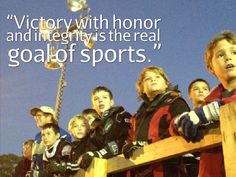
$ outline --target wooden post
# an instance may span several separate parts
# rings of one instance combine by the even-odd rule
[[[232,102],[232,103],[225,105],[220,108],[220,125],[222,137],[222,142],[224,157],[224,162],[225,166],[226,174],[227,177],[236,177],[236,102]]]
[[[107,177],[107,160],[105,159],[94,158],[92,163],[89,168],[85,171],[85,177]]]
[[[86,171],[82,170],[82,169],[78,171],[75,175],[72,176],[75,177],[107,177],[107,160],[105,159],[94,158],[90,166]]]

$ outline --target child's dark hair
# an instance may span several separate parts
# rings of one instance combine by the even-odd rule
[[[33,139],[29,139],[25,141],[24,140],[23,145],[28,145],[32,147],[34,142],[34,140]]]
[[[96,93],[100,91],[103,91],[108,92],[109,96],[111,100],[113,99],[113,95],[111,91],[111,89],[110,91],[107,87],[103,86],[100,86],[96,87],[94,90],[93,88],[92,95],[92,96]]]
[[[90,114],[95,118],[100,118],[99,114],[97,113],[95,109],[89,108],[85,109],[84,109],[81,114],[82,116],[86,116]]]
[[[191,82],[188,87],[188,93],[190,94],[191,89],[194,83],[199,82],[203,82],[207,85],[209,90],[210,90],[210,86],[208,82],[205,80],[201,78],[198,78],[192,81]]]
[[[49,123],[45,124],[42,128],[42,130],[44,130],[48,128],[51,128],[54,132],[55,134],[60,133],[60,129],[58,125],[53,123]]]

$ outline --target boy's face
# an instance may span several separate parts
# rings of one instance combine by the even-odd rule
[[[31,145],[27,144],[23,145],[23,149],[22,147],[23,152],[23,156],[28,159],[31,159],[32,153],[32,149]]]
[[[108,92],[102,90],[102,91],[95,92],[95,94],[93,94],[92,99],[92,103],[93,109],[95,109],[99,115],[102,115],[104,112],[112,107],[114,103],[113,99],[111,99]]]
[[[165,79],[159,74],[155,72],[149,71],[148,70],[145,74],[143,81],[143,92],[149,97],[153,95],[155,96],[157,95],[165,92],[167,88],[167,83]]]
[[[60,135],[59,133],[55,133],[52,128],[45,128],[47,129],[43,129],[41,132],[42,136],[42,140],[43,144],[47,147],[50,147],[59,139]]]
[[[198,82],[193,83],[191,88],[190,90],[189,97],[190,99],[193,103],[193,105],[200,103],[204,104],[203,103],[205,102],[205,98],[209,93],[210,91],[207,84],[205,82],[201,81],[196,81]]]
[[[219,41],[213,51],[212,64],[210,69],[209,67],[209,71],[215,75],[222,83],[227,83],[234,79],[236,79],[236,45],[234,45],[230,43],[226,40],[223,40]]]
[[[73,125],[72,127],[72,131],[71,129],[73,137],[77,139],[81,139],[85,137],[88,131],[88,126],[85,122],[84,120],[76,120]]]
[[[34,117],[35,120],[38,127],[40,128],[44,126],[44,125],[48,123],[52,123],[53,122],[52,119],[53,119],[51,114],[45,114],[44,112],[40,111],[38,111]]]

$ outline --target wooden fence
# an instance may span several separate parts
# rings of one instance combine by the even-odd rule
[[[140,166],[157,162],[172,158],[188,153],[202,150],[218,146],[223,146],[224,159],[226,172],[226,177],[236,177],[236,102],[235,102],[225,105],[220,108],[220,128],[218,122],[208,126],[205,130],[205,135],[203,139],[199,142],[195,143],[187,143],[183,138],[179,136],[175,136],[147,145],[142,148],[136,150],[133,155],[131,159],[126,159],[121,155],[107,160],[95,158],[87,171],[80,171],[73,177],[105,177],[110,174],[122,171]]]

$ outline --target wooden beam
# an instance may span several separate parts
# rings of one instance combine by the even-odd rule
[[[236,102],[232,102],[232,103],[225,105],[220,108],[220,124],[222,135],[222,142],[224,157],[225,168],[226,174],[227,177],[236,177]]]
[[[107,160],[103,159],[94,158],[94,159],[88,170],[85,172],[82,170],[77,173],[74,177],[106,177],[108,173],[114,173],[137,167],[139,166],[172,158],[191,152],[199,151],[205,149],[221,145],[221,136],[218,123],[209,125],[206,129],[203,129],[205,136],[200,142],[196,143],[187,143],[183,138],[179,136],[175,136],[153,143],[142,148],[136,150],[133,155],[132,159],[126,159],[121,155],[112,158]]]
[[[118,156],[110,159],[108,159],[107,168],[107,172],[109,173],[113,173],[133,168],[138,167],[138,166],[160,161],[172,158],[191,152],[199,151],[200,150],[218,146],[221,145],[221,136],[218,130],[218,133],[210,135],[206,135],[200,142],[196,143],[187,143],[182,137],[178,136],[174,136],[143,147],[144,148],[137,149],[134,153],[131,159],[126,159],[121,155]]]

